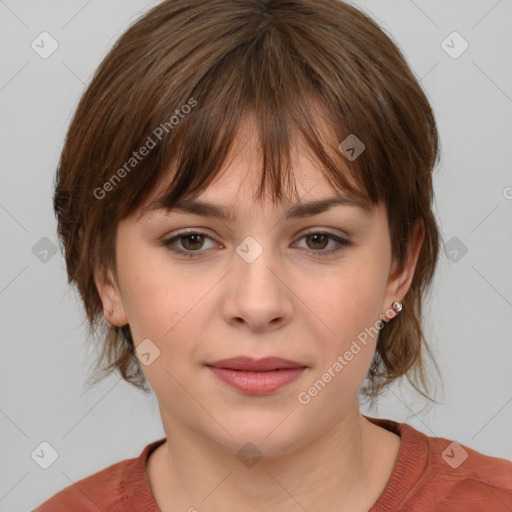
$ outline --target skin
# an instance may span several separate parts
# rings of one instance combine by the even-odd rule
[[[223,171],[199,198],[229,207],[236,215],[230,222],[179,212],[155,211],[139,219],[134,215],[119,224],[116,243],[117,257],[115,272],[98,267],[94,275],[108,320],[116,326],[129,323],[136,347],[146,338],[160,349],[160,356],[142,369],[157,398],[167,441],[150,456],[146,471],[153,494],[162,511],[224,511],[244,510],[317,511],[367,511],[375,503],[390,477],[400,448],[400,437],[367,421],[359,412],[358,391],[373,359],[377,337],[369,337],[366,346],[305,406],[296,399],[299,393],[307,390],[346,351],[359,334],[388,312],[394,300],[402,300],[410,286],[424,234],[419,228],[411,241],[408,262],[401,271],[394,271],[385,206],[381,204],[370,212],[351,206],[338,206],[314,216],[283,221],[283,212],[298,199],[276,206],[269,201],[257,202],[254,197],[260,154],[250,119],[243,123]],[[308,367],[299,379],[268,396],[251,396],[235,390],[218,380],[203,364],[238,355],[261,357],[272,355],[300,362]],[[294,163],[295,179],[301,202],[333,196],[337,193],[324,178],[314,161],[297,145]],[[162,242],[185,228],[193,228],[210,236],[201,242],[185,237],[174,242],[174,248],[199,252],[198,258],[189,258],[172,253]],[[249,235],[263,247],[262,255],[249,264],[234,250]],[[263,454],[261,460],[247,468],[235,455],[249,441]],[[328,231],[352,242],[349,246],[303,236],[308,229]],[[334,247],[343,247],[336,254],[321,256]]]

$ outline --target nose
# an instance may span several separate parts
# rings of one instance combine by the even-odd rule
[[[247,245],[241,243],[233,257],[233,267],[228,276],[229,282],[223,308],[224,317],[227,322],[239,328],[244,327],[250,331],[259,332],[281,328],[290,322],[294,311],[291,287],[284,268],[280,266],[273,250],[262,246],[253,240]]]

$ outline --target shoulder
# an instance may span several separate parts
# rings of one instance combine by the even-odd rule
[[[84,512],[103,510],[113,505],[119,500],[123,493],[122,484],[122,476],[124,471],[134,459],[128,459],[112,465],[77,482],[72,484],[58,492],[39,506],[33,512],[66,512],[73,510]]]
[[[471,510],[480,511],[510,511],[512,507],[512,462],[508,460],[483,454],[465,445],[452,440],[436,437],[428,437],[431,456],[428,474],[431,490],[439,489],[440,505],[456,504],[460,507],[471,506]]]
[[[96,512],[130,512],[134,510],[159,510],[153,498],[146,475],[146,465],[148,458],[152,451],[165,442],[165,437],[145,446],[138,457],[123,460],[114,464],[70,485],[48,499],[32,512]]]
[[[33,512],[67,512],[71,511],[78,512],[123,512],[130,509],[130,505],[140,500],[147,502],[151,497],[145,474],[146,463],[150,452],[166,440],[162,439],[146,446],[138,457],[123,460],[67,486],[37,507]]]
[[[423,510],[426,505],[435,506],[436,511],[470,510],[474,512],[510,512],[512,508],[512,461],[483,454],[459,442],[441,437],[432,437],[414,429],[410,425],[403,424],[400,426],[425,445],[426,458],[424,459],[420,478],[407,497],[405,510]]]
[[[512,512],[512,461],[483,454],[461,443],[442,437],[431,437],[405,423],[398,423],[390,420],[365,417],[378,425],[399,435],[401,439],[400,449],[393,472],[383,493],[370,512],[387,512],[391,510],[402,512],[450,512],[462,510],[474,512]]]

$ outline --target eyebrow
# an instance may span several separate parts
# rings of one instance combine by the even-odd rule
[[[165,197],[154,201],[149,205],[146,211],[149,212],[161,209],[169,212],[176,211],[207,217],[216,218],[224,221],[231,220],[234,216],[233,209],[221,205],[217,205],[207,201],[196,199],[182,199],[170,206],[165,204]],[[346,206],[358,208],[369,214],[372,209],[371,206],[367,203],[354,196],[339,196],[315,200],[307,202],[300,202],[293,205],[285,212],[283,219],[302,218],[312,216],[322,213],[336,206]]]

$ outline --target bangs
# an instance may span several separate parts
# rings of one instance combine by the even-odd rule
[[[197,197],[211,185],[219,175],[223,167],[229,165],[228,158],[237,143],[246,142],[241,136],[241,124],[249,121],[250,137],[256,137],[261,158],[261,167],[250,172],[259,171],[259,182],[255,200],[270,197],[274,204],[294,198],[301,201],[296,185],[293,164],[293,152],[305,154],[321,171],[335,190],[342,192],[344,196],[353,196],[365,209],[371,209],[371,201],[361,179],[361,175],[355,164],[347,165],[338,148],[337,138],[327,117],[325,107],[314,106],[312,102],[304,103],[303,110],[287,111],[282,102],[277,111],[264,113],[251,102],[236,105],[226,103],[226,110],[221,102],[215,103],[218,107],[190,121],[166,149],[167,158],[156,175],[157,185],[147,189],[143,196],[138,194],[137,205],[129,205],[127,211],[136,210],[139,218],[149,210],[161,208],[171,210],[178,201]],[[158,188],[161,193],[148,204],[138,205]],[[299,114],[302,121],[307,120],[305,128],[297,120],[293,113]]]
[[[193,99],[197,104],[162,141],[157,151],[158,161],[149,162],[141,179],[126,185],[125,197],[129,197],[121,217],[129,215],[138,210],[139,217],[147,210],[144,203],[159,183],[167,183],[166,190],[155,200],[169,210],[178,200],[199,195],[216,179],[235,141],[242,121],[250,117],[261,153],[261,169],[257,200],[269,194],[275,204],[292,195],[297,196],[290,155],[294,146],[310,155],[333,188],[355,197],[369,208],[383,198],[370,153],[374,142],[368,138],[368,127],[376,124],[363,108],[362,94],[367,94],[362,84],[353,84],[346,88],[341,87],[339,71],[310,52],[315,46],[302,40],[298,31],[290,33],[267,24],[257,36],[246,34],[245,40],[233,46],[233,34],[230,38],[233,49],[226,51],[222,38],[209,44],[210,63],[202,61],[201,78],[195,82],[189,77],[172,88],[168,87],[160,99],[160,106],[135,145],[152,134],[149,130],[166,122],[178,105],[187,105]],[[356,160],[347,159],[337,146],[351,134],[365,141],[366,150]],[[215,52],[216,44],[225,51],[219,55]],[[345,81],[350,81],[350,73],[344,70]]]

